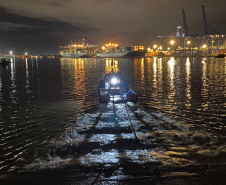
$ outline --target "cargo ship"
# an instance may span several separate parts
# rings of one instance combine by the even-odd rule
[[[100,49],[96,52],[96,57],[112,58],[127,57],[144,57],[147,52],[147,50],[143,47],[145,46],[118,46],[118,44],[116,43],[107,43]]]
[[[98,45],[93,45],[86,43],[85,45],[84,38],[82,43],[76,43],[68,45],[62,46],[57,46],[62,49],[61,50],[59,53],[60,56],[64,58],[83,58],[81,57],[85,58],[94,57],[96,54],[97,49],[98,51]]]
[[[93,57],[110,58],[129,57],[145,57],[147,50],[143,47],[145,46],[120,46],[116,43],[108,43],[103,46],[104,47],[99,48],[99,47],[100,46],[96,45],[85,44],[84,40],[84,38],[82,43],[76,43],[68,45],[62,46],[57,46],[62,49],[59,53],[60,56],[64,58],[86,58]]]

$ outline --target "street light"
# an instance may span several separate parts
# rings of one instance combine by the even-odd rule
[[[191,45],[190,44],[192,43],[188,40],[187,42],[188,46],[190,45],[190,54],[190,56],[192,52],[191,51]]]
[[[170,43],[172,45],[176,42],[173,40],[171,40]]]
[[[172,46],[176,43],[175,42],[174,40],[171,40],[170,43]],[[176,45],[175,47],[175,55],[176,53]]]
[[[202,47],[203,49],[207,48],[207,45],[205,43]]]

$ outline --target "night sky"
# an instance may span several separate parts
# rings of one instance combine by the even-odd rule
[[[179,25],[183,26],[182,12],[181,9],[185,7],[187,22],[191,28],[197,32],[203,35],[203,28],[201,4],[206,4],[205,8],[207,20],[212,26],[223,34],[226,34],[226,23],[225,25],[226,15],[225,10],[226,4],[226,0],[133,0],[0,0],[0,53],[7,53],[12,49],[14,53],[21,54],[27,52],[31,54],[57,54],[59,50],[58,45],[69,45],[71,41],[76,42],[81,41],[84,37],[87,43],[101,45],[109,41],[116,42],[120,45],[138,45],[153,46],[157,39],[157,35],[163,35],[175,29]]]

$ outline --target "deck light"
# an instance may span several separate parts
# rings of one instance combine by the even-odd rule
[[[118,81],[118,79],[114,77],[111,79],[111,83],[114,85],[116,85]]]

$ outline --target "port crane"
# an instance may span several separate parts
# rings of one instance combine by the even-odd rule
[[[185,12],[185,8],[183,8],[182,11],[183,18],[184,32],[184,36],[188,38],[189,37],[191,37],[196,38],[201,36],[197,33],[198,32],[193,31],[187,23],[186,18]]]
[[[170,32],[165,35],[159,36],[156,37],[161,38],[172,38],[176,39],[180,38],[181,42],[181,46],[183,46],[183,49],[178,50],[175,46],[175,55],[177,51],[178,52],[183,52],[184,55],[189,50],[191,55],[193,53],[191,44],[195,45],[193,44],[196,42],[198,50],[197,52],[199,55],[200,51],[200,40],[202,37],[202,45],[204,46],[205,44],[209,46],[208,53],[208,54],[213,53],[214,50],[218,50],[218,54],[220,51],[219,47],[220,43],[220,38],[222,38],[226,35],[219,34],[221,33],[218,31],[211,25],[207,22],[205,11],[205,4],[201,4],[202,9],[203,23],[204,28],[204,32],[200,37],[200,34],[192,30],[188,24],[187,23],[185,12],[185,8],[182,9],[183,23],[183,29],[181,26],[177,26],[177,29]],[[213,45],[216,40],[218,41],[217,46],[214,47]],[[188,45],[190,46],[190,49],[186,50]],[[192,39],[193,41],[191,42],[188,40]]]
[[[197,32],[193,31],[187,23],[185,12],[185,8],[182,9],[183,21],[183,29],[181,26],[177,26],[177,29],[170,32],[165,35],[159,36],[157,37],[160,38],[172,38],[177,39],[175,38],[180,38],[181,45],[183,49],[177,50],[175,46],[175,55],[177,51],[179,52],[183,52],[183,54],[186,54],[187,50],[191,55],[192,53],[192,47],[189,40],[190,38],[193,39],[192,44],[194,44],[194,39],[198,39],[198,46],[199,44],[200,35]],[[188,45],[189,45],[190,45],[190,49],[188,51],[186,47]]]
[[[204,28],[204,32],[203,39],[207,38],[208,39],[204,43],[209,45],[209,48],[208,53],[213,53],[213,50],[217,50],[216,49],[216,48],[214,49],[213,43],[217,40],[217,49],[219,54],[220,48],[219,50],[220,38],[221,38],[225,37],[223,36],[225,35],[219,34],[221,33],[217,30],[210,24],[209,23],[206,18],[205,9],[205,4],[203,4],[201,5],[202,9],[203,23]]]
[[[189,38],[193,39],[192,44],[193,46],[194,40],[194,39],[198,39],[198,54],[199,52],[199,47],[200,49],[199,45],[200,41],[199,43],[200,36],[197,32],[193,31],[187,23],[185,12],[185,8],[183,8],[182,11],[183,20],[184,32],[184,37],[183,42],[184,40],[183,47],[183,54],[185,54],[187,50],[186,48],[187,44],[188,46],[190,45],[189,53],[192,55],[193,52],[192,47],[190,44],[191,44],[189,40]]]
[[[203,20],[204,30],[204,36],[217,35],[221,34],[220,33],[220,32],[216,30],[213,26],[208,23],[206,19],[205,8],[205,4],[203,4],[201,5],[202,9]]]

